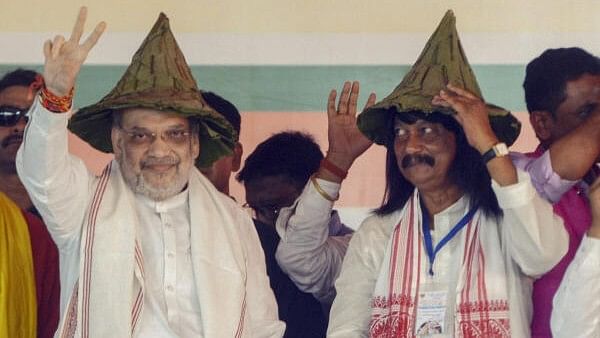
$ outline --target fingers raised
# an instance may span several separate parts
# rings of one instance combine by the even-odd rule
[[[51,44],[51,54],[52,58],[56,58],[59,54],[62,47],[65,41],[65,38],[61,35],[57,35],[54,39]]]
[[[350,96],[351,83],[347,81],[344,84],[341,95],[340,96],[337,111],[337,113],[341,115],[346,114],[347,114],[349,96]]]
[[[451,84],[449,84],[448,83],[447,88],[458,95],[471,99],[476,99],[478,100],[479,98],[470,92],[459,87],[455,86]]]
[[[87,7],[83,6],[80,9],[77,19],[72,31],[71,36],[69,40],[78,43],[83,33],[86,19],[87,19]]]
[[[351,86],[350,93],[348,109],[347,108],[346,114],[356,115],[356,110],[359,92],[359,83],[358,81],[354,81]]]
[[[363,111],[370,107],[374,105],[376,101],[376,94],[371,92],[363,109]]]
[[[337,95],[337,93],[335,89],[332,89],[330,92],[328,99],[327,108],[327,112],[329,117],[334,117],[336,114],[335,100]]]
[[[89,52],[96,44],[101,36],[104,32],[106,28],[106,23],[104,22],[100,22],[95,28],[93,32],[88,37],[84,42],[82,45],[85,50]]]

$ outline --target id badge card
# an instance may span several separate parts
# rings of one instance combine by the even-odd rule
[[[427,290],[419,291],[418,298],[418,302],[415,331],[416,330],[416,337],[450,337],[446,331],[445,333],[445,323],[447,306],[448,294],[447,287],[442,290],[440,289]]]

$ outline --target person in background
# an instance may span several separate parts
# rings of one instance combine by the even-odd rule
[[[533,289],[533,317],[531,327],[533,337],[551,337],[550,318],[552,310],[552,300],[569,264],[573,259],[583,237],[590,227],[591,217],[586,192],[589,184],[597,177],[598,169],[596,165],[600,156],[600,59],[579,48],[559,48],[546,50],[527,65],[523,87],[531,124],[540,143],[534,151],[526,154],[511,153],[515,165],[528,172],[538,193],[554,205],[554,212],[564,220],[566,230],[569,235],[569,245],[567,253],[553,269],[535,281]]]
[[[573,337],[584,338],[594,338],[600,336],[600,292],[600,242],[600,179],[597,178],[588,189],[588,194],[592,216],[592,223],[582,240],[572,261],[568,267],[553,300],[553,309],[551,317],[551,323],[552,333],[555,338],[569,338]]]
[[[198,163],[197,167],[213,184],[220,192],[229,195],[229,182],[231,174],[238,171],[240,169],[243,152],[243,147],[239,140],[241,128],[241,117],[237,108],[229,101],[215,93],[206,91],[201,93],[202,97],[206,103],[225,118],[229,122],[236,132],[235,144],[231,153],[222,156],[216,160],[209,166],[202,166]]]
[[[15,160],[17,151],[23,140],[23,135],[28,118],[27,113],[35,96],[38,73],[30,70],[17,69],[4,75],[0,80],[0,285],[4,285],[0,289],[0,337],[34,337],[49,338],[54,336],[59,320],[60,294],[59,267],[59,253],[46,228],[41,220],[17,174]]]

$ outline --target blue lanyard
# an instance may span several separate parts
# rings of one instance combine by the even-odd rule
[[[428,257],[430,265],[429,274],[433,276],[433,265],[436,254],[471,220],[478,208],[478,206],[475,206],[465,215],[463,217],[439,242],[434,249],[433,245],[430,231],[428,214],[424,207],[422,207],[422,223],[424,239]]]

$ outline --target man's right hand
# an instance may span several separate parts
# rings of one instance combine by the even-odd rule
[[[78,17],[69,40],[65,40],[64,36],[58,35],[52,40],[47,40],[44,45],[44,50],[45,62],[43,74],[46,87],[51,93],[57,96],[66,96],[74,86],[79,71],[89,52],[95,45],[106,28],[106,22],[100,22],[84,42],[80,44],[87,15],[87,7],[81,7]]]

